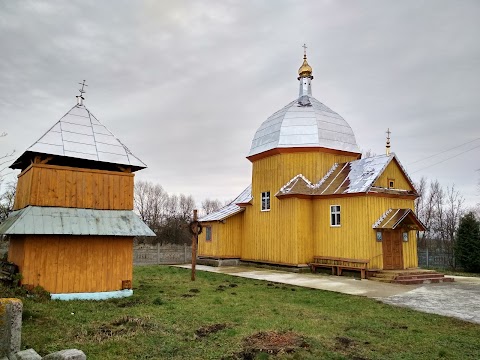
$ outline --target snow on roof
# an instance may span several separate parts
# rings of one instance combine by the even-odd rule
[[[372,226],[373,229],[396,229],[399,225],[404,224],[408,225],[410,229],[415,229],[421,231],[425,231],[426,229],[422,222],[418,218],[415,214],[411,209],[388,209]]]
[[[277,195],[297,194],[312,195],[327,195],[342,194],[365,193],[372,190],[379,191],[387,191],[387,189],[373,188],[373,184],[383,172],[391,161],[394,159],[400,164],[393,153],[389,155],[382,155],[356,160],[350,162],[339,164],[334,164],[324,177],[316,184],[312,183],[301,174],[296,176],[280,189]],[[394,190],[388,189],[388,191],[395,191],[397,193],[408,193],[404,190]]]
[[[199,221],[203,222],[214,221],[220,221],[225,219],[236,214],[245,210],[244,208],[237,205],[238,204],[244,204],[250,202],[252,199],[252,190],[250,184],[242,193],[229,204],[218,210],[199,219]]]
[[[122,165],[132,166],[136,170],[146,168],[145,164],[131,153],[132,152],[104,126],[95,117],[84,105],[77,104],[71,109],[51,128],[38,140],[31,146],[12,164],[11,168],[21,168],[21,164],[24,158],[27,153],[38,153],[50,155],[56,155]]]

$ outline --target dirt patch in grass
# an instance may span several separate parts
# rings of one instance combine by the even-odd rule
[[[217,323],[219,324],[215,324],[201,327],[195,331],[195,335],[199,338],[201,338],[205,337],[209,335],[225,329],[230,326],[227,325],[229,324],[223,323]]]
[[[99,326],[89,330],[84,334],[78,334],[77,339],[79,342],[93,340],[97,342],[103,342],[110,339],[115,339],[121,337],[128,337],[133,336],[139,333],[144,333],[152,331],[157,327],[147,318],[128,316],[124,316],[120,318],[107,323],[100,324]]]
[[[303,337],[291,331],[285,332],[267,331],[269,332],[259,332],[245,338],[244,338],[242,343],[243,347],[242,351],[225,358],[223,359],[240,360],[253,360],[260,353],[265,353],[271,355],[275,355],[292,353],[301,348],[308,348],[309,345],[306,342]]]
[[[355,352],[359,350],[357,347],[358,345],[362,345],[353,339],[347,337],[339,336],[335,338],[335,351],[336,351],[344,355],[349,354],[351,359],[354,360],[369,360],[359,355],[356,355]],[[371,344],[369,343],[371,342],[365,342],[362,344],[367,345]]]
[[[356,344],[355,340],[351,339],[347,337],[336,337],[335,340],[336,346],[336,350],[346,350],[351,348],[355,346]]]

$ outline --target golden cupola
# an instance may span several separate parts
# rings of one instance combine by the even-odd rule
[[[299,75],[298,79],[307,77],[313,79],[312,72],[312,67],[308,64],[306,52],[306,47],[304,44],[304,53],[303,62],[298,71],[298,75]]]

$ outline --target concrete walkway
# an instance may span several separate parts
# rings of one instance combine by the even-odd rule
[[[463,320],[480,324],[480,278],[453,276],[456,282],[450,283],[411,285],[404,285],[384,283],[367,280],[358,280],[354,278],[305,273],[295,273],[245,266],[223,267],[213,267],[201,265],[197,265],[196,270],[225,274],[235,276],[317,289],[337,292],[352,295],[364,296],[376,299],[388,304],[411,308],[419,311],[453,317]],[[190,268],[190,265],[182,265],[178,267]]]

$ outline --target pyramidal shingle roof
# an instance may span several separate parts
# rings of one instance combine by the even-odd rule
[[[62,156],[128,166],[132,166],[135,171],[147,167],[142,161],[132,154],[133,153],[103,125],[97,119],[83,104],[77,104],[70,110],[52,127],[38,140],[23,153],[11,166],[13,168],[21,168],[22,159],[29,153],[37,153],[41,154]]]

